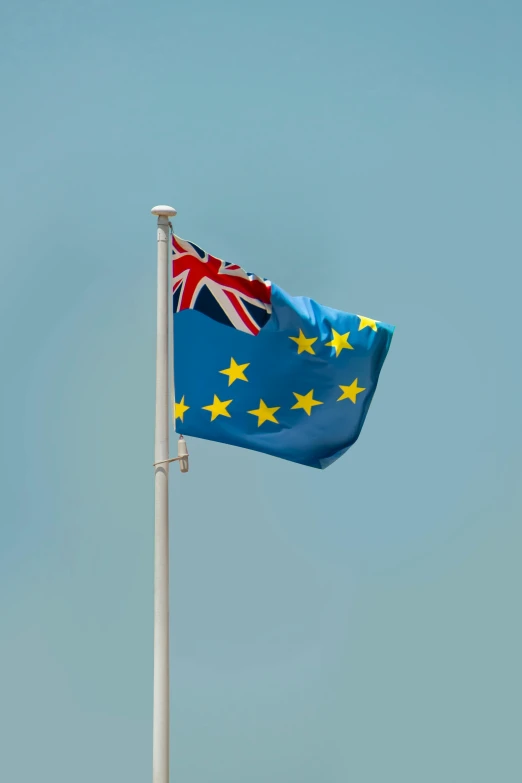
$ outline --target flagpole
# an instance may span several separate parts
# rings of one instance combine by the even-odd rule
[[[169,783],[169,561],[168,498],[169,458],[169,346],[168,338],[170,273],[169,264],[169,218],[176,215],[176,210],[168,206],[160,205],[150,211],[157,216],[157,332],[156,377],[155,446],[154,454],[155,486],[155,545],[154,568],[154,685],[153,708],[153,783]]]

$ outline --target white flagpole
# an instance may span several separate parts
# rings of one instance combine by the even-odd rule
[[[157,245],[158,276],[157,281],[157,338],[156,383],[155,448],[154,456],[155,470],[155,530],[154,595],[154,692],[153,715],[153,783],[169,783],[169,565],[168,496],[169,461],[169,343],[168,336],[170,289],[169,283],[171,276],[169,265],[169,218],[176,215],[176,210],[171,207],[162,205],[150,210],[158,218]]]

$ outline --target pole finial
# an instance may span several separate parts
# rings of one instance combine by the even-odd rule
[[[176,209],[170,206],[164,205],[158,205],[151,209],[151,213],[156,216],[161,217],[174,217],[177,213]]]

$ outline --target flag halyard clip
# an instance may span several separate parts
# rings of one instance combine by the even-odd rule
[[[182,434],[180,436],[178,442],[178,456],[173,458],[158,461],[153,463],[153,467],[169,464],[178,461],[180,464],[180,469],[183,474],[189,471],[189,456],[186,442]]]

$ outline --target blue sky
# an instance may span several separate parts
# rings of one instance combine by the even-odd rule
[[[151,776],[154,360],[155,356],[155,227],[149,209],[162,201],[177,206],[176,231],[212,252],[275,281],[288,292],[393,323],[397,330],[363,434],[354,449],[323,473],[206,441],[190,440],[191,473],[172,473],[171,543],[172,697],[172,779],[192,783],[415,783],[516,781],[521,773],[515,730],[520,701],[520,514],[521,510],[520,193],[522,174],[521,5],[514,2],[273,2],[83,3],[30,1],[2,7],[0,62],[2,121],[0,213],[1,436],[0,607],[0,780],[89,783],[93,780],[147,781]]]

